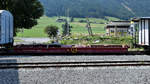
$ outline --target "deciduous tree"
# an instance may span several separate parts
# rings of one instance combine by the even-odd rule
[[[59,27],[55,26],[50,25],[52,26],[47,26],[45,29],[45,33],[47,34],[49,38],[53,38],[54,41],[54,38],[56,38],[58,34],[58,28]]]
[[[7,10],[11,12],[13,14],[14,18],[14,35],[16,34],[17,30],[22,28],[29,29],[36,25],[37,25],[37,19],[41,17],[43,15],[44,11],[43,7],[39,1],[40,0],[0,0],[0,10]]]

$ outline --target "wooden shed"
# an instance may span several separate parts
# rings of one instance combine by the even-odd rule
[[[109,22],[106,26],[105,29],[106,27],[106,34],[109,36],[126,36],[130,33],[128,32],[130,28],[130,21],[111,21],[113,22]]]

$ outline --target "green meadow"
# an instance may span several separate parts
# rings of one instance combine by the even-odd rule
[[[30,29],[25,29],[21,32],[19,32],[17,33],[17,37],[47,37],[47,36],[44,31],[45,27],[49,25],[54,25],[59,27],[59,30],[61,34],[62,32],[62,24],[65,24],[63,23],[56,22],[56,21],[58,17],[50,17],[44,16],[39,19],[38,20],[38,25],[37,25]],[[91,23],[92,30],[94,34],[105,34],[105,23],[109,22],[107,21],[119,20],[119,19],[111,17],[107,17],[106,16],[107,20],[106,19],[96,18],[90,18],[88,19],[92,22],[100,23],[101,24],[97,24]],[[74,18],[74,22],[72,22],[69,24],[73,27],[72,30],[72,34],[75,35],[77,34],[78,35],[82,34],[87,35],[88,35],[88,32],[86,28],[85,29],[86,23],[81,23],[78,21],[82,20],[86,20],[86,18]],[[64,18],[66,17],[61,17]]]
[[[86,20],[86,18],[74,18],[74,22],[72,22],[69,24],[73,27],[72,30],[72,35],[70,37],[66,37],[63,39],[58,41],[62,44],[67,44],[65,45],[72,44],[77,44],[81,45],[80,44],[84,45],[95,44],[116,44],[120,45],[119,44],[132,46],[132,38],[130,37],[120,37],[120,38],[103,36],[105,33],[105,29],[106,23],[108,23],[110,21],[121,20],[113,17],[107,17],[106,16],[107,20],[106,19],[94,18],[89,18],[90,22],[92,22],[101,23],[99,24],[91,23],[92,30],[94,34],[94,36],[93,37],[89,36],[88,37],[88,32],[86,28],[85,29],[86,23],[81,23],[78,21],[82,20]],[[59,27],[59,30],[61,34],[62,32],[62,24],[64,24],[65,23],[60,23],[55,21],[59,18],[57,17],[48,17],[44,16],[39,19],[38,20],[38,25],[37,25],[30,29],[26,29],[22,32],[18,32],[16,37],[25,37],[29,38],[27,37],[33,38],[37,37],[38,39],[38,37],[43,38],[48,37],[46,33],[44,31],[45,27],[49,25],[54,25]],[[144,50],[140,48],[137,49],[133,48],[133,50],[131,47],[130,51],[131,51]],[[16,42],[20,42],[22,40],[15,40]],[[64,18],[66,17],[61,17]]]

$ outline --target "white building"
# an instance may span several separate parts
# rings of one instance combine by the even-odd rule
[[[132,21],[136,22],[133,24],[138,26],[135,26],[134,25],[134,29],[137,27],[138,31],[138,36],[137,40],[138,38],[138,43],[139,45],[148,46],[150,45],[150,17],[143,17],[139,18],[134,18]]]

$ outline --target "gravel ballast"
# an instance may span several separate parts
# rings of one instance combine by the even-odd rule
[[[149,84],[150,80],[150,72],[149,74],[150,67],[112,67],[94,68],[90,67],[88,68],[56,68],[36,69],[14,69],[0,70],[0,84]]]
[[[118,56],[113,55],[109,55],[103,56],[95,55],[91,56],[93,55],[85,55],[87,56],[81,55],[76,55],[78,56],[72,55],[74,56],[70,55],[64,56],[58,55],[60,56],[54,55],[55,56],[49,55],[51,56],[0,56],[0,63],[8,62],[11,63],[17,62],[18,63],[33,62],[66,62],[73,61],[71,62],[82,61],[150,61],[150,56],[146,55],[127,55],[129,56],[123,55],[116,55]]]
[[[149,70],[150,72],[150,66],[126,66],[123,66],[119,67],[87,67],[81,68],[83,67],[77,68],[79,67],[73,68],[69,67],[59,68],[61,67],[53,68],[29,68],[23,69],[25,68],[15,69],[0,69],[0,84],[149,84],[150,82],[150,75]],[[50,55],[52,56],[0,56],[0,63],[19,63],[38,62],[66,62],[73,61],[71,62],[82,61],[150,61],[150,56],[146,55],[126,56],[122,55],[118,56],[113,55],[111,56],[103,56],[93,55],[95,56],[90,55],[86,56],[82,55],[78,56],[54,56]]]

